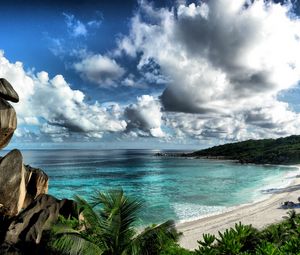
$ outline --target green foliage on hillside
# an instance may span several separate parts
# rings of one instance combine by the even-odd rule
[[[222,158],[226,159],[237,160],[242,163],[270,164],[296,164],[300,163],[300,136],[293,135],[285,138],[273,139],[251,140],[240,142],[227,144],[213,147],[195,152],[187,155],[190,156],[202,157],[215,158]]]

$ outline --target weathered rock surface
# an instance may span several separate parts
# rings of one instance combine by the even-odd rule
[[[4,148],[9,142],[17,126],[17,120],[16,113],[13,107],[5,100],[1,98],[0,99],[0,149]]]
[[[42,170],[38,168],[34,168],[28,165],[25,165],[25,179],[26,191],[26,195],[24,203],[22,207],[25,208],[31,203],[32,203],[37,196],[41,194],[46,194],[48,191],[48,177],[43,170]]]
[[[13,88],[11,84],[5,79],[4,78],[0,78],[0,97],[6,100],[8,100],[16,103],[19,102],[19,97],[17,93]]]
[[[59,200],[50,195],[42,194],[37,197],[35,201],[28,206],[25,210],[20,213],[10,225],[6,234],[5,239],[5,243],[9,245],[13,245],[25,243],[30,243],[39,244],[41,240],[43,231],[51,229],[51,225],[57,221],[59,215],[63,215],[65,217],[78,217],[76,205],[74,201],[66,199]]]
[[[28,165],[23,165],[23,159],[20,151],[14,150],[7,154],[4,158],[0,158],[0,213],[9,217],[17,215],[20,211],[20,210],[25,208],[31,203],[32,203],[37,196],[48,192],[48,177],[42,169],[34,168]]]
[[[48,190],[48,176],[40,169],[23,164],[23,160],[21,152],[15,149],[2,158],[0,156],[0,254],[18,255],[25,254],[41,254],[45,255],[50,254],[47,250],[47,246],[42,243],[47,241],[47,238],[42,238],[43,232],[50,229],[57,220],[59,215],[66,217],[79,217],[76,202],[68,199],[59,200],[52,196],[45,194]],[[0,149],[4,148],[9,142],[17,126],[17,119],[15,109],[6,101],[19,102],[19,96],[8,81],[0,77]]]
[[[10,152],[4,157],[0,161],[0,196],[1,212],[8,216],[13,216],[19,213],[23,205],[25,198],[26,193],[25,180],[25,169],[23,165],[23,159],[20,151],[15,149]]]

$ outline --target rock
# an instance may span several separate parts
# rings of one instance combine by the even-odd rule
[[[3,255],[23,255],[24,253],[19,249],[15,247],[7,245],[8,244],[2,244],[0,247],[0,254]]]
[[[26,193],[25,182],[24,173],[25,175],[25,169],[23,166],[23,159],[20,151],[15,149],[10,152],[4,157],[0,161],[0,197],[1,211],[4,215],[11,216],[17,215],[20,211],[23,205]]]
[[[11,101],[16,103],[19,102],[19,97],[17,93],[13,88],[11,84],[5,79],[4,78],[0,78],[0,98]]]
[[[281,207],[285,209],[291,209],[295,207],[296,205],[294,202],[290,201],[285,201],[282,205]]]
[[[41,194],[46,194],[48,191],[48,177],[43,170],[42,170],[38,168],[34,168],[28,165],[25,165],[25,175],[26,195],[25,200],[22,208],[26,208],[29,204],[31,204],[36,197]]]
[[[10,245],[23,244],[25,243],[30,244],[39,244],[41,240],[43,231],[51,229],[51,225],[57,221],[59,215],[63,215],[65,217],[77,217],[78,219],[78,214],[76,204],[74,201],[65,199],[59,200],[50,195],[44,194],[40,194],[35,200],[32,204],[31,204],[15,218],[10,225],[6,234],[5,239],[5,243]]]
[[[17,126],[17,120],[16,113],[13,107],[5,100],[1,98],[0,99],[0,149],[4,148],[9,142]]]
[[[168,155],[169,154],[165,153],[157,152],[159,153],[155,153],[154,156],[161,157],[167,157]]]

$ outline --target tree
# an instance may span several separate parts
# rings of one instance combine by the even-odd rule
[[[176,230],[173,221],[168,221],[162,224],[148,227],[138,234],[134,224],[137,220],[139,210],[142,208],[142,202],[136,199],[131,199],[126,196],[122,190],[113,190],[105,193],[101,192],[97,192],[91,199],[91,204],[84,199],[77,196],[75,199],[81,209],[82,221],[77,223],[57,225],[53,230],[54,234],[54,240],[51,246],[56,250],[65,254],[76,255],[82,254],[86,255],[90,254],[105,255],[151,255],[158,254],[163,248],[165,243],[170,240],[177,241],[179,235]]]

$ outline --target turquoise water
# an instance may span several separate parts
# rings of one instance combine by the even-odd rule
[[[282,185],[288,180],[286,176],[287,172],[296,171],[295,169],[277,166],[266,166],[242,165],[230,162],[199,159],[153,157],[156,151],[141,150],[28,150],[22,152],[26,163],[43,169],[50,176],[49,193],[61,198],[71,198],[76,194],[88,198],[95,189],[106,190],[121,187],[129,194],[142,199],[146,205],[140,217],[141,224],[158,223],[168,219],[179,221],[191,220],[204,215],[223,211],[230,207],[260,199],[264,190],[271,188],[270,184],[277,185]]]

